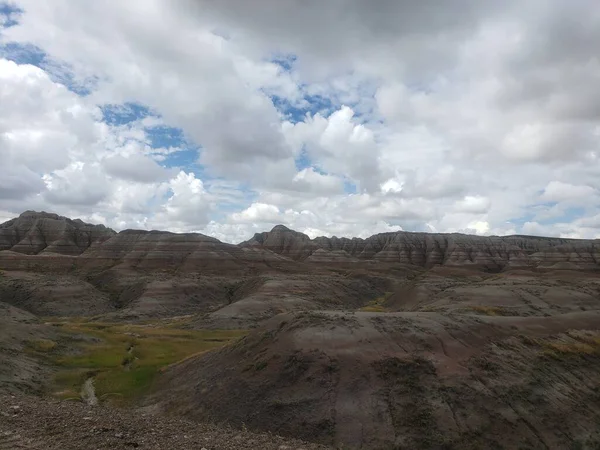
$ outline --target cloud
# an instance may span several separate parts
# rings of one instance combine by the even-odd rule
[[[600,212],[600,111],[599,12],[592,0],[509,2],[461,0],[457,3],[386,1],[375,7],[362,0],[304,3],[291,0],[252,2],[182,0],[176,4],[162,0],[93,3],[59,0],[49,3],[20,0],[14,3],[21,9],[0,32],[0,211],[15,212],[40,206],[80,216],[93,217],[115,227],[165,228],[178,231],[201,230],[228,241],[240,239],[280,222],[308,233],[355,235],[396,229],[493,234],[534,232],[568,236],[596,236],[595,220]],[[177,142],[161,142],[151,136],[155,125],[175,128],[181,136]],[[132,104],[134,120],[121,120]]]
[[[456,202],[454,210],[457,212],[478,214],[482,214],[487,212],[490,207],[490,202],[487,198],[479,196],[466,196],[460,202]]]
[[[82,163],[74,163],[64,169],[55,171],[50,175],[45,175],[44,180],[47,187],[47,191],[44,195],[44,199],[51,204],[60,205],[93,207],[106,198],[111,191],[111,187],[107,177],[102,173],[97,165]]]
[[[95,108],[86,106],[80,99],[63,85],[53,82],[45,71],[32,65],[16,63],[0,58],[0,101],[2,105],[0,116],[0,154],[2,158],[4,170],[10,169],[13,165],[27,168],[35,172],[46,172],[64,168],[69,164],[70,156],[78,151],[78,146],[83,142],[97,139],[104,127],[94,120]]]
[[[4,172],[0,172],[0,200],[12,199],[15,200],[21,200],[32,194],[36,194],[45,190],[45,186],[41,178],[35,173],[23,165],[12,165],[8,173]]]
[[[307,192],[318,193],[322,195],[334,194],[338,194],[342,193],[344,189],[343,180],[340,178],[335,176],[318,173],[313,167],[300,170],[294,177],[292,181],[293,186],[300,191]]]
[[[262,203],[254,203],[247,208],[239,213],[232,214],[232,218],[233,222],[244,223],[262,222],[263,223],[277,223],[281,218],[279,209],[273,205]]]
[[[184,229],[190,226],[197,228],[201,227],[208,222],[207,214],[210,207],[208,196],[203,183],[200,179],[196,178],[194,174],[181,171],[176,177],[170,180],[169,185],[172,194],[161,208],[162,210],[156,214],[152,221],[163,228],[168,228],[169,224],[177,225]]]
[[[593,188],[589,186],[579,185],[575,185],[558,181],[551,181],[545,188],[541,198],[543,201],[554,202],[564,202],[586,204],[593,198],[597,198],[598,192]]]
[[[352,179],[358,184],[367,189],[374,189],[378,180],[379,172],[378,168],[379,162],[378,158],[379,150],[376,144],[373,131],[354,120],[354,111],[349,107],[343,106],[326,118],[319,113],[312,117],[307,117],[305,121],[295,124],[285,124],[284,130],[290,143],[299,154],[300,149],[304,149],[312,161],[320,168],[330,173],[345,175]]]
[[[167,180],[173,171],[168,170],[161,166],[153,160],[143,155],[136,154],[124,156],[119,154],[106,158],[103,162],[104,169],[108,174],[122,179],[136,182],[149,183]]]
[[[237,52],[235,46],[210,31],[212,26],[191,20],[184,9],[174,8],[167,2],[114,2],[102,7],[89,4],[75,6],[62,2],[40,9],[35,2],[21,1],[25,13],[20,25],[6,30],[7,39],[23,40],[40,46],[55,59],[63,61],[73,68],[79,80],[92,77],[95,81],[92,98],[107,103],[138,102],[160,112],[166,123],[182,128],[202,146],[200,161],[219,175],[253,178],[257,173],[250,165],[259,165],[266,161],[278,161],[292,156],[281,132],[278,112],[261,88],[265,87],[278,92],[289,90],[292,85],[271,63],[252,60]],[[81,20],[103,24],[98,27],[80,27]],[[47,40],[48,32],[55,38]]]

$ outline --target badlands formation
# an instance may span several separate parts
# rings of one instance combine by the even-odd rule
[[[360,448],[365,449],[600,448],[600,241],[520,236],[491,237],[401,232],[377,234],[368,238],[312,238],[280,225],[235,246],[204,235],[132,230],[119,231],[47,213],[28,211],[0,226],[0,393],[3,397],[0,449],[37,444],[39,448],[154,447],[143,435],[156,424],[158,442],[179,426],[196,439],[223,437],[206,444],[205,448]],[[127,431],[116,425],[89,425],[89,431],[63,443],[46,423],[52,416],[59,422],[78,408],[98,423],[119,416],[132,418]],[[87,389],[95,383],[95,407]],[[164,354],[150,354],[150,349],[164,348]]]

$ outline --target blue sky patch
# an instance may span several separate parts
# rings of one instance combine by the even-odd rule
[[[0,56],[8,60],[13,61],[18,64],[30,64],[39,67],[41,67],[46,57],[46,54],[36,46],[27,44],[27,45],[9,42],[9,43],[0,46]]]
[[[208,179],[208,176],[203,166],[198,163],[198,149],[191,148],[193,149],[184,149],[169,154],[164,161],[160,161],[164,167],[171,168],[183,168],[194,173],[198,177],[204,180]]]
[[[148,107],[137,103],[129,103],[119,104],[100,105],[103,115],[103,121],[110,125],[115,126],[124,125],[144,118],[153,115]]]
[[[283,54],[285,55],[280,55],[273,57],[270,61],[278,65],[288,72],[291,72],[295,63],[297,60],[297,56],[293,54]]]
[[[357,194],[358,191],[355,183],[348,179],[344,179],[344,192],[347,194]]]
[[[312,163],[307,153],[305,148],[303,147],[299,155],[295,160],[296,169],[299,171],[308,168],[312,166]]]
[[[173,127],[165,126],[156,126],[145,129],[150,139],[150,145],[154,148],[167,148],[172,147],[189,148],[187,149],[197,151],[198,147],[189,143],[185,137],[182,129]]]
[[[63,85],[76,94],[82,96],[89,95],[98,80],[97,78],[91,78],[83,80],[76,79],[71,68],[66,64],[50,59],[47,54],[38,47],[33,45],[9,42],[0,46],[0,57],[13,61],[20,65],[29,64],[40,68],[46,72],[52,81]]]
[[[327,117],[336,110],[338,105],[334,105],[330,99],[319,96],[305,96],[304,99],[307,105],[306,107],[299,107],[294,105],[286,99],[275,95],[270,96],[270,97],[276,109],[283,115],[285,119],[294,124],[304,121],[307,114],[313,116],[319,113],[325,117]]]
[[[204,168],[197,163],[198,157],[199,147],[186,139],[184,133],[181,129],[164,125],[159,125],[144,128],[150,147],[156,149],[180,149],[165,156],[164,160],[160,161],[160,164],[168,168],[181,168],[193,172],[198,177],[205,179],[206,175]],[[118,104],[102,105],[103,121],[112,126],[122,126],[137,122],[147,117],[161,117],[145,105],[133,102],[128,102],[123,104]]]
[[[16,5],[5,2],[0,2],[0,16],[5,20],[2,20],[3,24],[3,28],[7,28],[15,25],[18,23],[17,16],[21,14],[24,11],[16,6]]]

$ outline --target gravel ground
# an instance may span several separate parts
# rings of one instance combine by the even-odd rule
[[[170,449],[226,450],[251,449],[302,450],[325,449],[329,447],[292,440],[269,434],[260,434],[207,424],[202,424],[131,409],[116,409],[99,406],[91,407],[78,402],[58,401],[29,396],[15,396],[0,393],[0,449],[88,450],[97,449]]]

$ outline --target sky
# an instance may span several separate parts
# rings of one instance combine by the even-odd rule
[[[122,230],[129,228],[205,233],[227,242],[240,242],[279,223],[312,236],[366,236],[389,231],[457,232],[484,235],[525,234],[600,239],[600,7],[596,0],[457,1],[367,0],[140,0],[91,2],[60,0],[0,1],[0,223],[28,210],[45,210]]]

